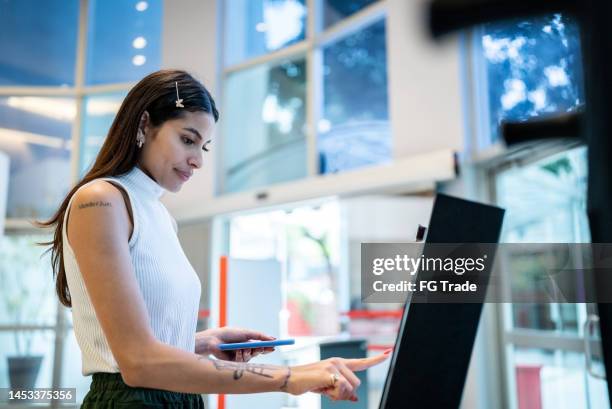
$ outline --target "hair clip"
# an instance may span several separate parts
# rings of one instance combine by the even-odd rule
[[[176,91],[177,97],[177,99],[175,103],[177,108],[184,108],[184,107],[183,103],[182,105],[183,99],[180,99],[178,89],[178,82],[175,82]]]

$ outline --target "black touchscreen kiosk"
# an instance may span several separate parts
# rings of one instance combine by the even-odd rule
[[[481,313],[483,299],[480,303],[450,304],[416,303],[406,304],[379,409],[413,408],[424,409],[457,409],[460,404],[468,368]],[[498,243],[504,214],[504,209],[453,197],[442,194],[438,194],[435,200],[425,243]]]

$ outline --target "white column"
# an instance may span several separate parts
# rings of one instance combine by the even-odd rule
[[[217,14],[217,0],[183,0],[179,1],[165,0],[164,5],[161,48],[162,52],[162,69],[169,69],[173,68],[186,70],[203,82],[214,98],[217,96],[218,35]],[[185,209],[204,206],[214,195],[215,154],[219,152],[216,140],[210,153],[205,154],[202,168],[195,172],[191,180],[183,186],[180,192],[176,194],[170,193],[165,194],[162,200],[172,214],[178,219]],[[219,109],[219,99],[215,98]]]
[[[434,42],[428,34],[426,11],[426,7],[429,2],[425,0],[387,0],[387,46],[390,118],[393,138],[393,159],[445,149],[461,150],[463,146],[464,125],[463,120],[460,69],[460,49],[457,37],[448,38],[439,43]]]

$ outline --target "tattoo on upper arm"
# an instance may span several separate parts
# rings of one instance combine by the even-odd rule
[[[273,378],[272,374],[268,372],[271,368],[265,365],[259,364],[240,363],[228,361],[220,360],[211,360],[216,369],[220,371],[224,370],[233,371],[233,379],[236,380],[241,379],[245,372],[253,373],[252,374],[268,378]],[[207,359],[204,357],[200,357],[197,359]]]
[[[90,201],[90,202],[78,205],[78,208],[81,209],[92,207],[111,207],[111,203],[110,202],[98,201]]]

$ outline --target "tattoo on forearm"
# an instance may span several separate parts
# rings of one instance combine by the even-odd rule
[[[268,378],[273,378],[273,376],[267,372],[271,369],[265,365],[257,364],[239,363],[227,361],[219,360],[212,360],[213,364],[217,370],[226,370],[233,371],[233,376],[234,380],[238,380],[243,376],[244,372],[248,372],[256,375]]]
[[[110,207],[112,203],[108,202],[98,201],[92,201],[87,203],[81,204],[78,205],[78,208],[81,209],[92,207]]]
[[[288,383],[291,376],[291,367],[286,368],[288,369],[287,374],[282,385],[280,386],[280,390],[286,392],[288,389]]]
[[[233,370],[233,379],[236,380],[240,379],[243,376],[245,368],[243,366],[237,365],[233,365],[232,366],[230,362],[219,361],[215,360],[213,363],[216,369],[219,370]]]

